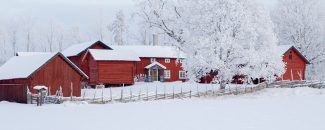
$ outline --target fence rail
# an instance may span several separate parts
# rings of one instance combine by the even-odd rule
[[[123,103],[142,101],[164,100],[177,99],[187,99],[192,98],[209,97],[213,97],[229,95],[238,95],[256,92],[261,90],[267,87],[267,83],[262,83],[252,87],[238,87],[223,89],[208,90],[204,91],[194,90],[185,91],[168,93],[169,92],[154,92],[148,93],[150,92],[140,93],[132,93],[132,91],[128,94],[123,93],[123,89],[121,89],[121,95],[117,97],[110,96],[109,98],[103,96],[102,92],[102,97],[98,97],[94,96],[93,98],[89,97],[75,97],[71,100],[77,101],[85,101],[89,103],[96,104],[101,104],[118,102]],[[68,101],[72,98],[63,98],[64,101]],[[112,95],[112,93],[109,94]]]
[[[323,81],[318,81],[306,80],[302,80],[300,81],[277,81],[272,83],[267,86],[270,88],[288,88],[305,87],[316,88],[320,89],[324,89],[325,87],[325,82]]]

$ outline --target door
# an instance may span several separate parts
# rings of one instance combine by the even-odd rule
[[[158,69],[153,69],[152,72],[152,81],[158,81]]]

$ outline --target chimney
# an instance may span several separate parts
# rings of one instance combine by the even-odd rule
[[[158,44],[158,35],[157,34],[153,34],[153,46],[157,46]]]

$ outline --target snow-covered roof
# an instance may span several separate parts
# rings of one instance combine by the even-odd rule
[[[89,49],[89,51],[92,56],[95,60],[99,60],[120,61],[140,61],[140,59],[135,53],[131,51],[117,50],[111,50],[95,49]]]
[[[50,52],[18,52],[17,51],[16,56],[26,56],[39,55],[46,54],[50,54]]]
[[[100,41],[88,41],[90,42],[86,42],[72,45],[63,51],[62,50],[62,54],[68,57],[73,56],[75,56],[86,50],[93,45],[97,43],[101,43],[108,48],[110,48],[107,45]]]
[[[293,48],[302,59],[308,64],[310,64],[310,63],[306,57],[302,54],[301,53],[300,51],[295,48],[295,46],[291,45],[280,45],[277,47],[277,51],[280,56],[282,56],[291,48]]]
[[[38,90],[43,90],[41,89],[46,90],[49,88],[45,86],[34,86],[33,89]]]
[[[152,67],[157,65],[158,66],[164,69],[166,69],[166,67],[158,62],[156,62],[156,61],[146,66],[145,68],[148,69]]]
[[[52,53],[48,54],[39,55],[21,56],[15,56],[11,58],[4,64],[0,67],[0,80],[9,79],[26,78],[30,76],[30,75],[44,64],[54,56],[55,56],[56,53]]]
[[[145,57],[162,58],[185,58],[186,56],[184,52],[180,50],[173,46],[157,46],[139,45],[126,45],[124,46],[110,46],[112,49],[117,50],[133,51],[140,57]]]
[[[46,54],[33,55],[21,56],[15,56],[11,58],[4,64],[0,67],[0,80],[13,79],[23,78],[27,78],[45,64],[56,55],[61,55],[65,61],[69,64],[77,71],[82,75],[87,78],[89,77],[72,63],[69,59],[65,57],[60,53],[48,53]]]

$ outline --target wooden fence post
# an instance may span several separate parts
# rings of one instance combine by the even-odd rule
[[[166,99],[166,85],[164,85],[164,99]]]
[[[110,85],[110,99],[112,103],[113,100],[112,87]]]
[[[131,102],[132,98],[132,94],[133,96],[132,91],[132,87],[130,87],[130,99],[129,99]]]
[[[29,89],[28,84],[26,88],[27,100],[27,104],[32,104],[32,95]]]
[[[200,97],[200,94],[198,84],[197,84],[196,88],[197,86],[197,96]]]
[[[158,90],[156,89],[158,89],[156,84],[155,93],[155,99],[156,101],[158,97],[157,93],[158,95]]]
[[[70,99],[72,102],[73,92],[73,83],[71,81],[71,88],[70,92],[71,90],[70,95]]]
[[[182,98],[183,97],[183,93],[182,84],[181,87],[181,92],[180,97]]]
[[[51,96],[51,86],[49,86],[48,89],[48,96]]]
[[[208,88],[206,83],[205,85],[205,96],[209,95],[208,94]]]
[[[138,96],[138,100],[141,100],[141,88],[140,88]]]
[[[148,86],[147,84],[146,91],[146,98],[148,102],[149,98],[149,96],[148,98],[149,94],[148,90]]]
[[[121,102],[123,102],[123,95],[124,83],[121,90]]]
[[[191,98],[192,94],[191,95],[192,91],[192,86],[190,85],[189,97]]]
[[[175,98],[175,94],[174,85],[173,87],[173,91],[172,98],[174,99]]]
[[[102,87],[102,91],[101,96],[102,103],[104,103],[104,90],[105,86],[104,85],[100,86]]]

